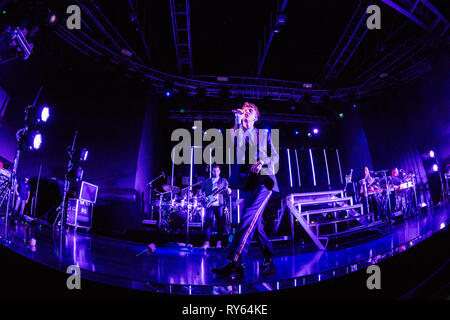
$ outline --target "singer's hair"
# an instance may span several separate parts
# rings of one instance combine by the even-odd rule
[[[257,119],[259,119],[260,114],[258,108],[255,104],[247,102],[245,102],[242,107],[247,107],[253,109],[255,111]]]
[[[219,164],[213,164],[211,169],[214,170],[212,169],[219,168],[219,171],[221,169]]]

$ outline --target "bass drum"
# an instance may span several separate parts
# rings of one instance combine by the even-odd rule
[[[186,212],[183,209],[174,207],[167,211],[167,226],[169,230],[169,231],[173,232],[177,231],[185,224],[187,215],[186,216]]]

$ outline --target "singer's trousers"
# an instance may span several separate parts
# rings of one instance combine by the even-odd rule
[[[228,258],[235,262],[239,262],[247,252],[254,234],[255,232],[262,247],[264,258],[270,258],[274,255],[272,246],[264,230],[263,219],[263,212],[272,194],[272,191],[267,189],[264,185],[256,186],[255,190],[241,190],[240,195],[244,202],[244,209],[243,209],[238,229],[230,247]]]

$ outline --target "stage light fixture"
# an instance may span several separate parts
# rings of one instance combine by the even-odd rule
[[[31,150],[36,150],[40,149],[41,146],[43,141],[41,133],[38,131],[34,131],[36,132],[32,132],[29,136],[29,143],[28,143],[30,151]]]
[[[295,135],[299,135],[299,131],[297,129],[295,132]]]
[[[314,135],[318,135],[319,133],[319,129],[317,128],[313,128],[313,131]]]
[[[344,114],[342,113],[340,113],[339,116],[339,118],[342,118],[340,119],[344,118]]]
[[[193,125],[195,126],[192,126],[192,129],[195,130],[197,129],[197,126]]]
[[[166,98],[167,97],[170,97],[172,94],[172,92],[167,90],[165,93]]]
[[[312,137],[312,134],[310,132],[306,135],[309,137]]]
[[[432,168],[434,172],[436,172],[440,169],[439,168],[437,164],[433,164]]]
[[[357,105],[355,104],[353,104],[353,108],[357,108]]]
[[[37,122],[41,122],[46,123],[50,117],[50,109],[47,105],[43,105],[38,109],[37,118]]]
[[[80,159],[79,157],[80,162],[83,162],[87,161],[88,155],[88,150],[85,148],[83,148],[80,153]]]
[[[435,152],[432,150],[430,150],[429,153],[430,158],[434,158],[435,156]]]

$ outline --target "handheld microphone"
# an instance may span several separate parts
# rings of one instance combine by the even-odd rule
[[[164,171],[162,171],[161,174],[164,179],[166,178],[165,173],[164,175]]]
[[[243,111],[239,109],[234,109],[233,108],[232,113],[240,115],[241,114],[243,114]]]

